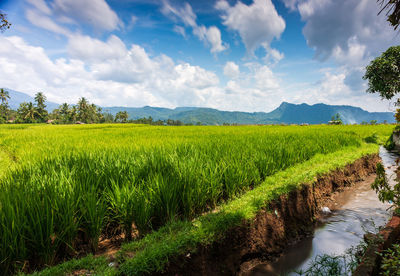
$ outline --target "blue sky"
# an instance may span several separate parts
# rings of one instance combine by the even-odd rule
[[[355,105],[371,111],[387,111],[391,109],[389,102],[380,100],[378,96],[365,93],[367,83],[362,80],[366,64],[390,46],[399,44],[399,36],[387,23],[384,16],[377,16],[380,7],[372,0],[210,0],[206,1],[144,0],[4,0],[0,2],[0,9],[7,13],[13,27],[0,35],[0,86],[30,94],[43,91],[50,101],[75,103],[83,95],[91,101],[102,106],[142,106],[146,105],[167,107],[188,106],[212,107],[224,110],[257,111],[269,111],[277,107],[283,101],[295,103],[318,103]]]

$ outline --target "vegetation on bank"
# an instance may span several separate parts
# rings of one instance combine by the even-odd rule
[[[169,234],[172,226],[174,236],[162,238],[174,244],[169,246],[159,245],[166,250],[152,265],[160,269],[166,259],[184,249],[212,239],[223,233],[224,227],[229,227],[248,217],[221,211],[216,215],[198,219],[199,223],[208,226],[194,229],[190,221],[200,214],[260,184],[267,190],[263,195],[267,197],[279,195],[301,182],[315,169],[328,168],[309,161],[324,163],[326,158],[332,159],[331,167],[377,150],[376,144],[366,144],[363,139],[377,132],[379,139],[385,139],[391,132],[391,126],[344,126],[278,127],[255,126],[241,127],[199,127],[171,128],[124,125],[50,126],[38,125],[6,125],[0,127],[2,166],[10,170],[3,171],[0,183],[2,187],[0,221],[1,232],[6,234],[0,236],[0,261],[3,271],[20,270],[25,262],[38,267],[54,263],[74,255],[83,248],[95,253],[99,237],[109,237],[117,233],[125,232],[127,239],[142,236],[142,240],[137,241],[124,249],[142,248],[141,244],[146,243],[143,260],[137,257],[126,261],[120,269],[143,269],[144,264],[135,265],[131,263],[145,262],[158,246],[154,240],[157,236]],[[251,202],[265,202],[266,200],[232,202],[230,206],[241,203],[240,210],[259,210]],[[290,170],[293,166],[304,169],[305,175]],[[272,178],[286,173],[286,181]],[[298,180],[294,175],[301,176]]]

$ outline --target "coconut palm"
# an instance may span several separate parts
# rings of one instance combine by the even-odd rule
[[[377,2],[381,5],[381,9],[378,14],[383,13],[381,12],[386,11],[387,21],[393,26],[395,30],[397,29],[400,23],[400,0],[377,0]]]
[[[48,113],[46,109],[46,103],[45,105],[46,98],[43,92],[39,92],[35,95],[35,99],[34,97],[36,103],[37,115],[42,122],[46,120],[48,115]]]
[[[78,120],[83,122],[87,123],[89,118],[89,103],[86,99],[86,98],[83,97],[79,99],[78,104],[77,112],[78,114]]]
[[[5,90],[2,87],[0,90],[0,99],[3,105],[5,103],[9,104],[8,103],[8,99],[10,99],[9,92]]]
[[[34,122],[36,117],[37,117],[38,113],[37,109],[36,109],[32,103],[33,102],[29,102],[26,107],[26,111],[25,115],[24,120],[28,122]]]

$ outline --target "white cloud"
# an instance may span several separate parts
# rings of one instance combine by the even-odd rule
[[[170,4],[168,0],[163,0],[162,13],[176,22],[182,22],[186,26],[192,28],[193,34],[210,46],[211,53],[218,53],[223,51],[227,49],[228,45],[222,42],[220,30],[215,26],[207,27],[203,25],[198,25],[196,21],[196,14],[194,13],[190,4],[186,3],[181,7],[175,7]],[[175,26],[174,31],[179,33],[185,37],[185,33],[182,26]]]
[[[239,76],[240,72],[239,67],[235,62],[230,61],[226,63],[223,70],[225,76],[229,77],[230,78],[237,78]]]
[[[334,105],[346,105],[357,106],[370,111],[390,111],[389,107],[390,103],[387,101],[382,101],[378,95],[365,93],[365,89],[355,89],[348,84],[347,80],[349,72],[342,68],[329,68],[323,71],[325,71],[322,77],[318,82],[310,84],[309,82],[302,85],[296,85],[286,89],[286,100],[295,103],[306,103],[310,104],[323,103]]]
[[[216,4],[216,9],[220,10],[222,14],[223,24],[235,31],[239,32],[241,38],[249,54],[252,55],[258,47],[265,45],[266,50],[268,50],[270,43],[275,39],[279,39],[285,28],[285,21],[277,12],[274,5],[271,0],[254,0],[252,4],[247,5],[239,1],[233,7],[225,0],[219,0]]]
[[[52,3],[52,7],[55,13],[66,17],[75,19],[78,22],[84,22],[91,25],[96,28],[102,30],[111,31],[116,29],[121,23],[117,15],[110,7],[105,0],[81,0],[77,1],[63,0],[56,0]]]
[[[299,1],[300,0],[282,0],[287,8],[288,8],[292,11],[295,10]]]
[[[26,10],[26,16],[29,21],[34,25],[41,28],[48,30],[55,33],[60,34],[67,36],[70,34],[70,31],[66,28],[63,27],[54,22],[51,18],[44,14],[42,14],[37,10],[33,9],[30,9]]]
[[[185,28],[181,26],[177,25],[175,25],[173,30],[175,30],[173,31],[181,35],[185,38],[186,38],[186,35]]]
[[[82,59],[83,61],[90,62],[112,59],[123,58],[126,54],[126,49],[125,45],[117,36],[111,35],[106,42],[86,36],[77,34],[78,35],[71,35],[67,46],[69,54],[72,58]]]
[[[220,30],[216,27],[214,26],[212,26],[208,28],[205,35],[207,41],[210,43],[211,47],[211,53],[217,53],[223,51],[227,49],[227,47],[222,43]]]
[[[21,38],[0,36],[0,82],[4,87],[32,94],[43,90],[50,101],[75,103],[79,97],[84,96],[94,103],[104,106],[142,106],[146,105],[167,107],[186,106],[198,106],[218,108],[226,110],[259,111],[268,111],[277,106],[284,100],[291,102],[305,102],[312,103],[323,102],[331,104],[351,104],[369,108],[373,110],[384,110],[384,106],[375,104],[378,100],[372,95],[357,96],[346,82],[347,71],[339,72],[327,71],[321,82],[301,88],[297,87],[292,91],[281,87],[281,81],[269,66],[253,62],[245,64],[241,68],[233,62],[227,62],[224,67],[224,74],[231,78],[226,85],[221,84],[216,74],[203,68],[184,62],[177,63],[166,55],[150,56],[143,47],[133,44],[128,47],[116,36],[112,35],[105,42],[86,36],[71,36],[68,48],[69,58],[50,59],[43,48],[31,46]],[[82,50],[78,43],[84,43],[89,51]]]
[[[358,55],[358,59],[367,59],[371,56],[375,56],[393,44],[397,44],[400,40],[386,20],[384,15],[377,15],[380,9],[379,5],[376,1],[364,0],[305,0],[289,1],[285,0],[285,4],[290,7],[296,7],[301,16],[302,20],[306,22],[303,32],[309,46],[316,50],[316,57],[321,60],[325,60],[331,57],[340,58],[336,61],[343,62],[343,56],[354,55]],[[354,51],[357,44],[362,53]]]
[[[46,15],[51,15],[52,12],[44,0],[27,0],[28,3],[32,5],[38,10],[42,13]]]
[[[91,25],[96,29],[100,30],[111,31],[117,29],[119,25],[122,26],[122,23],[115,12],[111,9],[105,0],[81,0],[77,1],[61,0],[55,0],[48,5],[44,0],[26,0],[30,5],[26,10],[26,16],[29,22],[36,26],[63,35],[68,36],[72,33],[68,28],[62,25],[79,25],[83,23]],[[130,25],[131,28],[136,21],[136,17],[132,16]]]
[[[277,50],[278,49],[268,48],[265,46],[267,50],[266,49],[267,53],[266,56],[264,58],[264,62],[267,64],[274,65],[278,63],[278,62],[284,58],[284,54]]]
[[[138,20],[138,17],[134,16],[136,15],[131,15],[130,21],[128,22],[127,29],[130,30],[135,26]]]
[[[308,45],[315,50],[315,57],[321,61],[331,60],[335,62],[337,66],[336,73],[325,75],[317,85],[318,89],[311,94],[314,99],[319,99],[326,102],[354,104],[363,106],[371,110],[378,109],[383,110],[388,107],[386,102],[381,102],[377,96],[365,93],[367,86],[366,82],[362,79],[365,71],[365,66],[375,57],[392,45],[399,44],[400,38],[386,20],[385,14],[377,15],[381,7],[376,1],[364,0],[283,0],[285,5],[291,10],[297,10],[305,24],[303,33]]]
[[[71,40],[69,45],[82,41],[93,51],[75,51],[76,49],[70,48],[70,60],[62,58],[52,61],[46,54],[43,48],[31,46],[19,37],[0,37],[0,81],[3,86],[16,90],[33,93],[43,89],[50,101],[61,102],[76,102],[79,97],[84,96],[97,104],[106,106],[115,105],[141,106],[147,105],[171,107],[185,105],[192,105],[207,106],[210,98],[218,90],[219,79],[215,74],[200,67],[184,63],[177,64],[170,58],[164,55],[150,57],[143,48],[138,45],[133,44],[130,49],[126,48],[118,37],[112,35],[105,43],[89,37],[76,37],[76,41]]]

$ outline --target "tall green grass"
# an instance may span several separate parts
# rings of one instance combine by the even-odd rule
[[[390,132],[390,127],[294,127],[178,127],[106,126],[39,126],[14,129],[0,126],[0,144],[16,158],[1,161],[8,164],[8,168],[1,171],[0,186],[0,234],[0,264],[0,270],[9,273],[22,267],[26,261],[38,267],[53,264],[69,256],[74,256],[78,250],[85,246],[96,252],[100,236],[109,234],[110,229],[123,231],[127,240],[131,239],[133,230],[141,236],[174,220],[195,218],[198,214],[213,209],[222,201],[235,197],[259,184],[267,177],[292,166],[310,159],[317,154],[327,154],[349,147],[361,147],[364,138],[374,133],[386,135]]]

